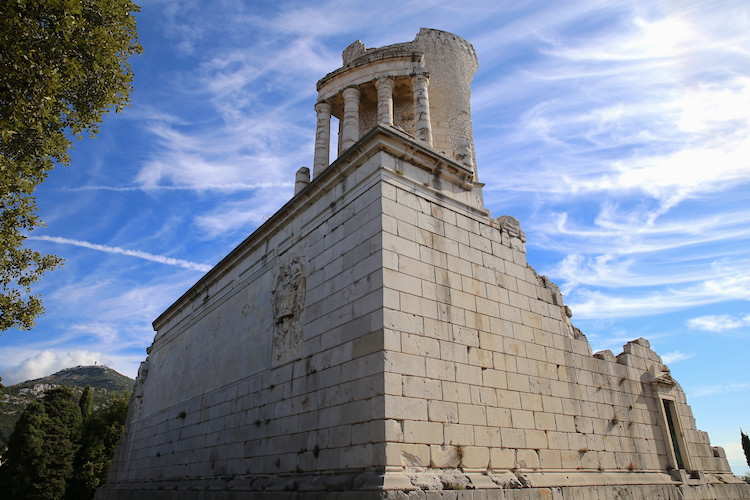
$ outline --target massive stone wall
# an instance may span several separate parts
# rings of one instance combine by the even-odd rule
[[[155,321],[156,336],[139,374],[123,438],[111,466],[109,482],[96,493],[98,499],[420,499],[595,500],[657,498],[669,500],[750,498],[750,487],[731,474],[723,450],[711,446],[707,435],[698,430],[682,390],[645,339],[630,341],[617,356],[608,351],[593,353],[584,335],[570,323],[572,315],[557,287],[527,264],[524,232],[511,216],[493,218],[484,206],[474,158],[468,90],[477,63],[471,44],[449,33],[423,29],[414,41],[371,50],[357,41],[344,51],[344,66],[320,80],[313,182],[308,169],[298,171],[294,197]],[[330,116],[341,117],[340,157],[329,165]]]
[[[271,498],[408,498],[475,498],[480,490],[490,498],[617,498],[623,486],[645,498],[663,491],[667,499],[680,487],[684,498],[741,498],[744,491],[722,455],[696,427],[682,392],[645,340],[632,341],[618,357],[608,352],[592,354],[587,340],[572,325],[558,289],[527,265],[522,231],[512,217],[490,218],[471,185],[462,181],[466,168],[448,161],[394,129],[375,128],[232,253],[155,322],[158,331],[129,412],[126,434],[113,462],[109,483],[98,492],[99,499]],[[670,400],[684,449],[678,470],[665,419],[663,399]]]
[[[343,176],[329,175],[329,182],[305,191],[230,255],[155,322],[157,334],[141,372],[128,419],[127,431],[111,470],[112,490],[146,499],[155,489],[184,491],[191,488],[200,490],[231,482],[234,488],[262,490],[289,483],[283,475],[315,471],[362,470],[370,465],[372,441],[383,441],[383,430],[374,421],[373,397],[383,394],[381,330],[382,320],[382,258],[380,228],[380,185],[363,175],[377,167],[359,165],[359,171]]]
[[[420,467],[505,471],[513,470],[533,484],[534,472],[665,472],[680,468],[693,471],[696,480],[705,472],[730,474],[722,450],[711,448],[706,434],[697,430],[683,391],[669,376],[668,369],[644,338],[628,343],[617,357],[608,351],[593,354],[585,336],[572,325],[558,288],[527,265],[523,234],[511,218],[492,219],[445,200],[411,182],[409,173],[391,177],[383,189],[384,293],[386,409],[389,466],[404,466],[416,482],[430,480],[429,474],[420,480]],[[677,411],[673,416],[683,448],[681,468],[677,465],[666,418],[663,400]]]

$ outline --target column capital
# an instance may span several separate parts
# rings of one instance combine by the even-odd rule
[[[318,101],[314,106],[315,111],[320,114],[321,113],[331,114],[332,110],[332,106],[329,102],[325,101]]]
[[[358,98],[362,95],[361,94],[360,90],[356,87],[348,87],[342,91],[342,95],[345,100],[350,99]]]
[[[375,79],[375,85],[378,90],[382,87],[387,87],[393,90],[394,84],[395,86],[395,81],[394,77],[390,76],[381,76]]]
[[[417,73],[412,76],[413,80],[417,83],[426,86],[430,85],[429,84],[429,74],[427,73]]]

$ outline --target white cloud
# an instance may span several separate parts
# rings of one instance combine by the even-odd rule
[[[689,398],[697,398],[727,393],[747,391],[750,387],[750,383],[730,383],[732,384],[704,386],[697,387],[686,390]]]
[[[662,360],[665,364],[670,364],[692,358],[695,355],[692,353],[684,353],[680,351],[672,351],[674,352],[667,353],[661,356]]]
[[[192,184],[188,185],[155,185],[125,186],[89,185],[60,189],[63,191],[107,191],[124,192],[147,191],[221,191],[225,192],[242,191],[252,191],[262,189],[287,188],[294,186],[292,182],[258,182],[254,183],[236,182],[221,184],[202,183],[199,185]]]
[[[712,267],[715,273],[714,278],[681,286],[677,283],[672,285],[664,283],[664,288],[653,290],[634,290],[624,293],[605,292],[598,289],[579,288],[569,293],[570,306],[576,316],[584,318],[612,318],[644,316],[739,299],[750,299],[750,271],[715,262]]]
[[[26,359],[16,366],[6,370],[6,374],[3,378],[3,383],[7,385],[43,377],[57,372],[63,369],[80,365],[88,365],[101,364],[109,366],[112,361],[99,352],[95,352],[83,350],[77,350],[64,352],[60,351],[45,350],[32,357]]]
[[[90,334],[105,342],[110,343],[116,340],[119,336],[119,330],[115,325],[99,322],[92,322],[90,323],[81,323],[72,325],[68,328],[72,332]]]
[[[159,263],[183,268],[195,271],[206,272],[210,270],[212,266],[192,262],[165,256],[153,254],[137,250],[133,250],[97,244],[89,242],[59,237],[47,236],[29,236],[28,239],[35,240],[46,241],[63,244],[68,244],[81,247],[108,253],[125,255]]]
[[[750,314],[742,316],[720,315],[707,315],[689,319],[687,323],[688,327],[692,329],[702,330],[712,332],[719,332],[736,329],[745,326],[750,326]]]

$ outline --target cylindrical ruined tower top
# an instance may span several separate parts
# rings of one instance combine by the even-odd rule
[[[327,145],[330,141],[330,127],[326,128],[327,121],[333,116],[339,119],[339,141],[338,154],[342,153],[368,131],[378,125],[396,127],[442,153],[447,157],[472,169],[476,180],[475,157],[470,105],[470,85],[478,66],[476,53],[469,42],[453,34],[438,30],[422,28],[414,41],[377,48],[367,48],[358,40],[343,51],[343,66],[320,80],[317,86],[319,95],[316,107],[318,114],[318,129],[316,139],[315,174],[328,166]]]
[[[422,28],[412,44],[424,55],[424,63],[429,73],[429,90],[431,123],[434,148],[445,153],[460,163],[470,162],[476,174],[473,133],[470,103],[471,83],[478,68],[478,62],[475,50],[469,42],[451,33],[432,29]]]

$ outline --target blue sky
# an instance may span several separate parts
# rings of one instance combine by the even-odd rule
[[[421,26],[451,31],[473,42],[481,64],[473,85],[472,109],[480,180],[485,183],[485,201],[493,216],[514,215],[526,230],[529,263],[560,285],[574,314],[573,321],[588,337],[594,350],[610,349],[617,355],[626,341],[645,336],[664,358],[687,393],[700,429],[708,431],[714,444],[725,446],[736,474],[748,471],[739,444],[739,428],[750,430],[750,6],[747,1],[439,1],[199,1],[143,0],[138,22],[144,54],[132,60],[136,76],[131,108],[105,118],[98,139],[76,142],[71,167],[57,169],[37,192],[45,226],[31,234],[30,245],[66,258],[65,267],[45,277],[36,289],[45,297],[47,312],[31,332],[10,331],[0,335],[0,374],[6,384],[43,376],[70,365],[104,363],[133,378],[154,336],[149,323],[209,269],[292,196],[295,170],[312,164],[317,80],[341,65],[340,52],[357,38],[371,47],[412,40]]]

